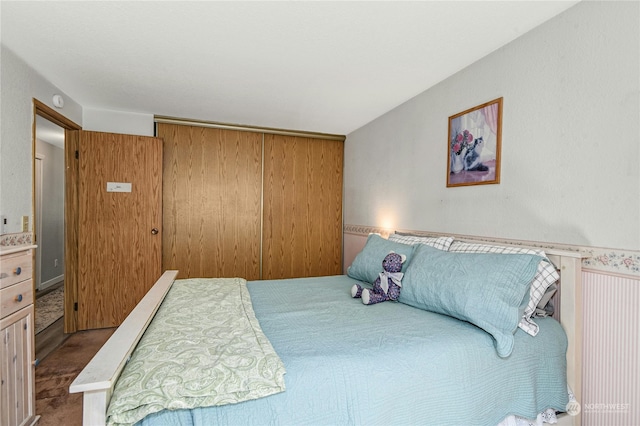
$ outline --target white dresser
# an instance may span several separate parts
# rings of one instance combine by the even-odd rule
[[[37,423],[38,418],[35,414],[35,377],[34,294],[32,278],[33,253],[34,245],[4,246],[0,248],[0,369],[1,381],[0,404],[0,426],[31,425]]]

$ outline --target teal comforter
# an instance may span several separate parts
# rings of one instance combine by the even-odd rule
[[[286,391],[255,400],[215,407],[205,407],[188,410],[166,410],[147,416],[140,425],[492,425],[512,414],[532,419],[547,408],[564,410],[567,403],[566,366],[566,337],[559,323],[550,318],[539,318],[540,333],[534,338],[519,330],[515,334],[515,348],[508,358],[500,358],[496,353],[492,337],[484,331],[468,323],[394,302],[366,306],[350,296],[349,290],[356,281],[345,276],[249,282],[248,287],[255,312],[264,333],[284,363]]]

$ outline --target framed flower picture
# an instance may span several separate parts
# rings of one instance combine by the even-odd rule
[[[448,133],[447,176],[447,187],[489,184],[498,184],[500,180],[500,160],[501,142],[502,104],[503,98],[499,98],[449,117]]]

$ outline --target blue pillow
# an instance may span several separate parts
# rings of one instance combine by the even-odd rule
[[[529,254],[459,253],[442,251],[425,245],[420,245],[415,251],[402,281],[402,289],[398,301],[421,309],[448,315],[471,323],[481,328],[493,336],[498,355],[502,357],[510,356],[514,343],[514,335],[529,299],[529,286],[537,270],[541,257]]]
[[[362,251],[357,255],[352,264],[347,270],[347,275],[352,278],[373,284],[376,279],[383,270],[382,264],[383,258],[392,251],[407,256],[406,260],[403,264],[402,273],[406,270],[412,256],[414,250],[414,246],[390,241],[377,234],[370,234]]]

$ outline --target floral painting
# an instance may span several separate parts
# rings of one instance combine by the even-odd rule
[[[502,97],[449,117],[447,187],[486,184],[497,184],[500,180],[500,157],[502,113]]]

